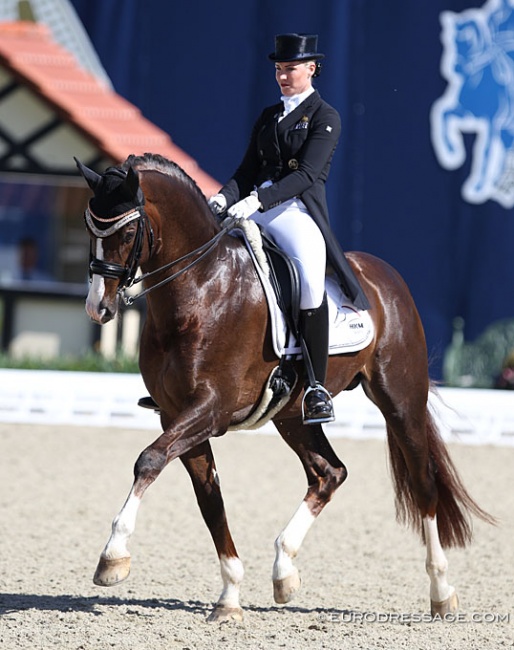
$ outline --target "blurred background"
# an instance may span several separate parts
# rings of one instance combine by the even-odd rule
[[[154,151],[172,157],[194,177],[207,195],[230,177],[245,151],[253,122],[264,107],[280,99],[269,57],[277,33],[304,32],[319,34],[319,50],[327,55],[316,88],[341,114],[343,130],[327,187],[332,226],[345,250],[363,250],[385,259],[403,275],[416,301],[426,332],[433,379],[456,385],[491,386],[514,342],[514,266],[511,251],[514,241],[514,44],[514,8],[508,0],[433,0],[429,2],[356,0],[244,0],[177,2],[173,0],[0,0],[0,296],[3,301],[2,349],[13,354],[30,349],[26,333],[29,322],[35,347],[55,355],[76,351],[81,336],[94,348],[102,337],[83,315],[88,247],[81,215],[89,194],[77,175],[72,156],[100,170],[132,153]],[[30,286],[15,273],[21,240],[36,242],[39,280]],[[74,311],[74,336],[60,332],[57,337],[34,326],[35,320],[62,308]],[[130,350],[137,348],[137,333],[120,331],[119,325],[109,348],[123,340]],[[42,310],[33,301],[51,297]],[[71,59],[60,60],[57,52],[68,52]]]

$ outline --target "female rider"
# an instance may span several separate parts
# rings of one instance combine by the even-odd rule
[[[254,127],[246,154],[233,176],[209,202],[212,211],[220,217],[226,215],[235,218],[251,218],[291,257],[297,266],[300,278],[300,328],[313,365],[315,385],[307,385],[304,397],[304,423],[311,424],[334,420],[333,401],[324,386],[328,361],[328,309],[325,287],[326,262],[330,263],[346,293],[360,309],[367,309],[369,305],[330,227],[325,192],[325,184],[341,129],[340,118],[336,110],[324,101],[312,85],[312,79],[319,75],[323,54],[317,52],[317,36],[293,33],[275,36],[275,51],[268,56],[275,64],[275,76],[281,91],[281,103],[264,109]]]

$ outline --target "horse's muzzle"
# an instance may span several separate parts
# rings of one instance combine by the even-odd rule
[[[102,282],[102,292],[97,292],[93,282],[90,288],[86,301],[86,312],[92,321],[102,325],[112,320],[117,314],[119,303],[119,296],[117,293],[111,298],[106,297],[103,291],[104,287]]]

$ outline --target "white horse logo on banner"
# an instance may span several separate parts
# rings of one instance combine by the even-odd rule
[[[431,131],[433,145],[439,162],[445,169],[455,169],[463,165],[467,156],[463,133],[475,133],[470,173],[462,188],[462,197],[470,203],[482,203],[490,199],[507,208],[514,207],[514,4],[514,0],[489,0],[482,8],[466,10],[460,13],[445,11],[441,13],[443,53],[441,61],[441,74],[448,82],[445,92],[433,105],[431,112]]]

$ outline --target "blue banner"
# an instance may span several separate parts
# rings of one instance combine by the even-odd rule
[[[509,0],[390,0],[322,0],[318,2],[261,0],[172,3],[161,0],[72,0],[118,93],[137,105],[147,117],[161,127],[210,174],[222,183],[230,177],[244,152],[253,122],[263,106],[276,102],[279,94],[268,53],[272,51],[275,33],[306,32],[319,34],[319,50],[327,54],[317,86],[324,98],[339,110],[344,128],[327,187],[332,226],[345,250],[364,250],[385,259],[400,271],[413,293],[425,327],[434,378],[441,378],[443,353],[451,338],[453,318],[464,318],[466,339],[473,340],[493,321],[514,316],[514,270],[510,248],[514,243],[514,11]]]

